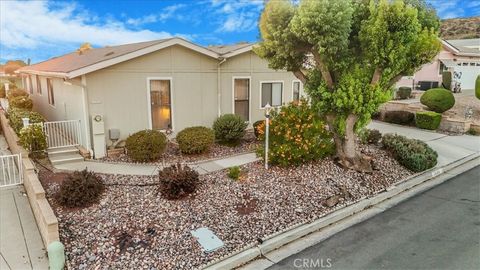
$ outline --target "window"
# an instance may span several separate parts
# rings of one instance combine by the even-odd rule
[[[475,63],[471,62],[470,65],[471,66],[475,66]]]
[[[37,74],[36,76],[36,86],[37,94],[41,95],[42,94],[41,81],[39,76]]]
[[[300,99],[300,81],[293,81],[293,101],[299,101]]]
[[[447,67],[445,66],[443,62],[440,61],[439,71],[439,75],[443,75],[441,74],[445,71],[447,71]]]
[[[161,80],[153,79],[148,82],[150,82],[150,106],[152,129],[155,130],[161,130],[172,129],[172,120],[171,97],[171,80]]]
[[[33,88],[32,77],[30,74],[28,77],[28,87],[30,94],[33,94]]]
[[[249,106],[250,78],[234,78],[234,114],[238,115],[245,121],[249,121]]]
[[[47,88],[48,102],[49,104],[54,106],[55,105],[55,101],[54,94],[53,85],[51,79],[47,78],[46,80],[47,84]]]
[[[281,82],[262,82],[261,85],[261,107],[265,107],[267,103],[271,105],[272,106],[281,106],[283,101],[282,99],[283,95],[283,83]]]

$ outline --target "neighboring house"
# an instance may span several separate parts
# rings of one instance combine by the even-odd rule
[[[478,39],[446,40],[441,40],[442,48],[440,52],[431,63],[425,65],[412,76],[402,78],[397,84],[397,86],[408,86],[423,90],[427,90],[433,87],[441,86],[442,80],[442,72],[449,70],[453,72],[452,81],[457,81],[461,83],[461,89],[474,89],[476,76],[480,75],[480,38]]]
[[[264,106],[268,103],[273,106],[280,106],[300,97],[303,93],[302,85],[291,72],[268,69],[268,62],[260,58],[252,51],[253,44],[244,43],[228,46],[217,46],[203,47],[179,38],[161,40],[78,51],[22,68],[18,71],[23,77],[27,90],[31,93],[35,110],[43,114],[49,121],[72,120],[81,120],[82,145],[93,152],[96,158],[104,157],[106,145],[111,145],[110,132],[120,131],[120,139],[124,139],[136,131],[147,129],[179,131],[190,126],[210,126],[219,115],[233,113],[239,115],[251,124],[257,120],[264,119]]]

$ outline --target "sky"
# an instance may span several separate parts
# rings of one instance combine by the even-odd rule
[[[179,36],[201,45],[232,44],[245,41],[254,42],[260,39],[257,24],[259,16],[263,8],[264,0],[150,0],[56,1],[28,1],[0,0],[0,63],[13,59],[30,60],[35,63],[76,50],[83,42],[89,42],[95,47],[109,46]],[[441,18],[480,16],[480,0],[426,0],[435,7]]]

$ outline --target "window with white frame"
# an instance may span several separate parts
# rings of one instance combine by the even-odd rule
[[[299,101],[300,99],[300,95],[301,97],[300,93],[301,85],[300,81],[293,81],[293,90],[292,88],[293,94],[293,101]]]
[[[48,102],[50,105],[55,105],[54,91],[52,82],[50,78],[48,78],[46,80],[47,84],[47,88]]]
[[[272,106],[281,106],[283,101],[283,83],[281,82],[262,82],[261,85],[261,107],[265,107],[267,103],[271,105]]]
[[[36,88],[37,94],[41,95],[42,94],[41,81],[39,76],[37,74],[36,76]]]

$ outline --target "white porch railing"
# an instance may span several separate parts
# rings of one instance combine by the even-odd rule
[[[43,122],[43,129],[46,135],[47,139],[48,148],[50,149],[71,146],[77,146],[82,144],[81,135],[81,131],[80,120],[68,120],[64,121]]]
[[[21,154],[15,154],[13,155],[6,155],[0,156],[0,187],[10,186],[15,185],[22,184],[23,180],[22,159]]]

